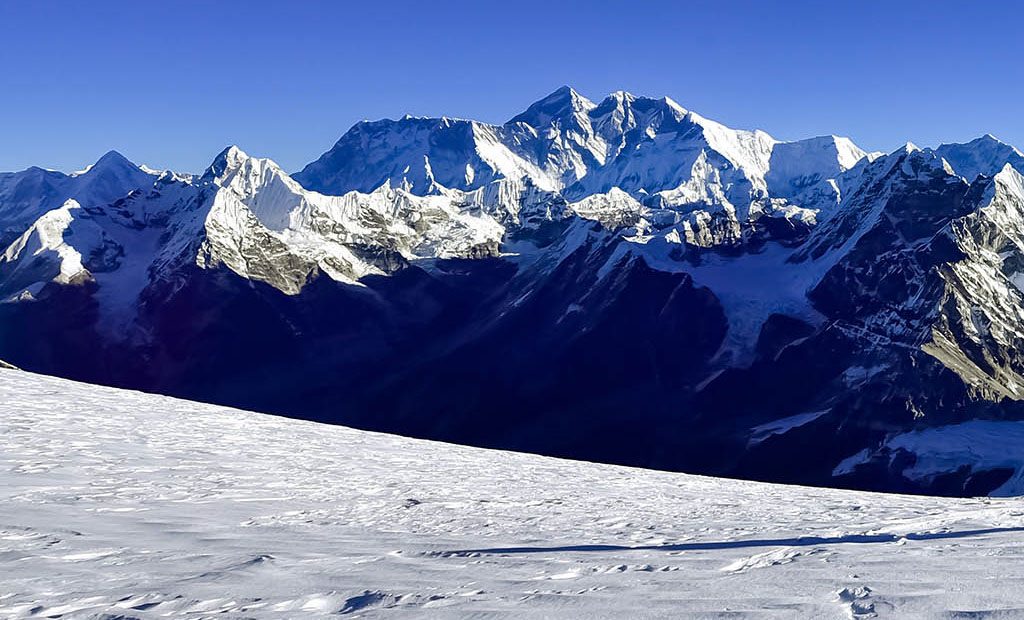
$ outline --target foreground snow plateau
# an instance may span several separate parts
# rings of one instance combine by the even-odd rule
[[[0,617],[129,618],[309,618],[345,614],[368,617],[404,614],[419,617],[682,617],[1017,617],[1024,614],[1020,593],[1024,578],[1024,505],[1020,500],[942,499],[771,485],[599,465],[421,441],[251,413],[6,370],[0,372]]]

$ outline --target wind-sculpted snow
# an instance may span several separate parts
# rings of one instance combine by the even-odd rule
[[[1021,614],[1019,557],[1024,551],[1024,513],[1018,500],[943,499],[781,486],[625,468],[440,444],[286,419],[3,370],[0,377],[0,615],[5,618],[321,618],[350,615],[361,617],[776,617],[855,618],[1014,617]]]

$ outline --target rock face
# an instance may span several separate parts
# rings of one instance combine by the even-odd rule
[[[597,104],[564,87],[501,126],[460,120],[411,118],[357,124],[329,151],[295,176],[231,146],[199,176],[150,172],[113,153],[75,176],[35,169],[0,176],[0,225],[6,238],[0,261],[0,356],[26,369],[260,410],[418,436],[584,459],[789,482],[956,494],[985,493],[1005,485],[1007,470],[905,439],[927,429],[946,438],[965,422],[1024,418],[1024,182],[1020,152],[990,137],[925,151],[910,145],[887,155],[865,153],[847,139],[831,136],[781,144],[764,133],[728,129],[671,101],[615,93]],[[921,468],[926,458],[949,466]]]

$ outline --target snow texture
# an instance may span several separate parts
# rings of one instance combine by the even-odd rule
[[[771,485],[616,467],[448,445],[297,421],[5,370],[0,379],[0,618],[163,618],[476,617],[779,617],[850,618],[1019,617],[1024,611],[1019,594],[1024,578],[1024,507],[1019,500],[943,499]]]

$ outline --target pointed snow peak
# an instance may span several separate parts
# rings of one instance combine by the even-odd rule
[[[1008,162],[992,179],[986,191],[987,198],[991,204],[997,197],[1011,198],[1009,201],[1003,201],[1003,205],[1018,205],[1024,198],[1024,176]]]
[[[979,175],[994,176],[1002,170],[1008,162],[1019,171],[1024,171],[1024,154],[1014,147],[1001,141],[989,133],[966,143],[956,143],[942,144],[934,151],[948,161],[957,174],[969,181],[976,179]]]
[[[252,158],[236,145],[231,145],[219,153],[202,176],[202,180],[209,180],[223,178],[227,173],[238,170],[244,163]]]
[[[230,165],[236,165],[250,158],[250,156],[235,145],[231,145],[223,150],[215,159],[214,163],[221,161],[227,162]]]
[[[116,173],[122,171],[135,172],[141,169],[116,150],[110,150],[99,158],[95,163],[78,172],[72,173],[72,176],[83,176],[87,175],[94,176],[111,172]]]
[[[974,145],[985,144],[1002,145],[1009,146],[1008,144],[990,133],[986,133],[966,143]]]
[[[544,103],[570,103],[575,100],[582,98],[574,89],[567,85],[563,85],[544,97],[537,101],[534,105]]]
[[[920,152],[922,149],[918,146],[912,142],[908,141],[901,147],[896,150],[891,154],[897,155],[901,155],[910,154],[916,152]]]
[[[1013,165],[1009,163],[1001,167],[1003,168],[995,174],[995,178],[1004,177],[1004,178],[1009,177],[1020,178],[1021,174]]]
[[[909,178],[918,177],[932,170],[945,170],[949,165],[932,150],[924,150],[909,142],[903,146],[886,155],[880,157],[871,162],[871,167],[867,169],[869,173],[880,179],[894,172],[901,178]]]
[[[254,157],[246,153],[236,146],[230,146],[220,153],[204,174],[200,181],[213,182],[224,187],[240,182],[244,192],[250,191],[255,187],[268,183],[273,179],[281,180],[287,185],[298,185],[277,163],[270,159]]]
[[[97,161],[94,167],[101,165],[123,165],[134,166],[134,164],[119,152],[115,150],[110,150],[102,156]]]
[[[86,170],[70,175],[71,182],[66,191],[88,207],[104,204],[122,197],[133,190],[150,188],[158,176],[141,168],[116,151],[109,151]]]
[[[223,150],[221,154],[222,155],[229,158],[236,159],[248,158],[248,155],[241,149],[236,145],[230,145]]]
[[[1001,183],[1018,189],[1019,195],[1024,196],[1024,176],[1016,169],[1010,163],[1006,163],[1002,169],[996,174],[994,178],[997,183]]]
[[[547,126],[557,121],[565,122],[573,120],[595,108],[595,104],[568,86],[563,86],[534,103],[522,113],[511,119],[508,123],[524,122],[536,128]]]
[[[964,150],[968,149],[978,152],[990,152],[1013,153],[1020,155],[1021,153],[1017,148],[1001,140],[990,133],[987,133],[965,143],[943,143],[935,150],[939,151]]]
[[[1024,156],[1019,149],[1008,143],[1001,140],[990,133],[987,133],[982,136],[974,140],[968,144],[977,145],[986,144],[996,148],[1015,153],[1015,154]]]

